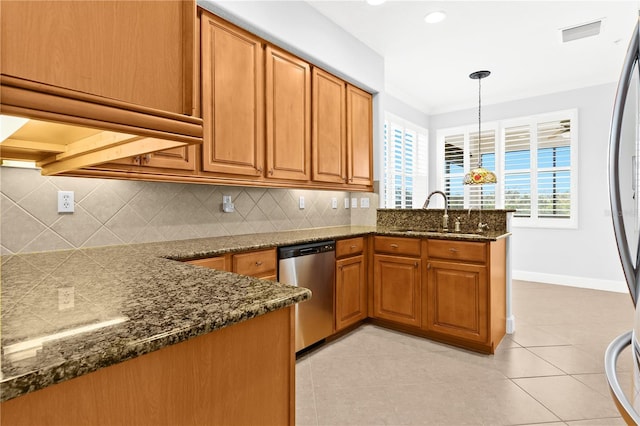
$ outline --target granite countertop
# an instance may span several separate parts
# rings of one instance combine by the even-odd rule
[[[341,227],[142,244],[1,256],[2,311],[0,401],[4,401],[153,351],[308,299],[312,296],[310,290],[226,272],[203,268],[177,261],[214,256],[225,253],[372,233],[374,227]],[[74,306],[69,309],[59,310],[59,288],[74,290]]]
[[[311,298],[310,290],[226,272],[203,268],[177,261],[210,257],[226,253],[372,234],[482,241],[491,241],[509,234],[491,235],[450,234],[435,232],[407,232],[389,227],[337,227],[164,242],[1,256],[2,311],[0,401],[4,401],[162,348]],[[60,288],[73,290],[74,307],[59,310]]]

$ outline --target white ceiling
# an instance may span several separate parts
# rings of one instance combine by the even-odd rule
[[[478,81],[467,78],[472,71],[488,69],[493,73],[482,82],[482,97],[484,105],[617,81],[630,37],[638,17],[639,0],[573,1],[409,1],[389,0],[380,6],[370,6],[364,0],[350,1],[310,1],[309,4],[385,58],[385,84],[387,93],[428,114],[434,114],[477,106]],[[561,42],[560,29],[590,22],[604,17],[601,35],[565,43]],[[434,10],[444,10],[448,15],[446,20],[437,24],[425,24],[423,16]]]

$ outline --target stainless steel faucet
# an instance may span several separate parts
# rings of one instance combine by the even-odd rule
[[[427,198],[423,206],[423,210],[427,208],[430,202],[431,197],[435,194],[439,194],[443,196],[444,200],[444,213],[442,221],[443,229],[444,232],[448,231],[448,199],[446,194],[442,191],[437,190],[432,192],[431,192]]]

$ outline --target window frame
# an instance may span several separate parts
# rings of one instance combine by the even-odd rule
[[[427,194],[428,189],[429,149],[429,131],[425,128],[386,111],[384,116],[382,150],[383,157],[382,166],[381,204],[382,208],[396,209],[398,208],[407,208],[406,191],[406,178],[410,176],[413,180],[412,202],[411,209],[422,208],[422,202],[416,198],[416,184],[420,169],[415,166],[412,175],[407,175],[405,171],[405,150],[404,139],[407,131],[415,132],[415,150],[414,154],[416,163],[424,163],[425,179],[424,183],[425,199]],[[395,173],[388,174],[391,158],[390,159],[391,152],[387,150],[387,138],[393,137],[393,133],[394,126],[401,127],[403,140],[402,153],[403,159],[401,207],[395,207],[395,196],[391,193],[391,205],[387,204],[390,195],[388,191],[387,179],[397,176]],[[421,137],[425,138],[423,150],[420,150]]]
[[[533,142],[534,146],[530,145],[530,166],[531,212],[530,217],[513,217],[511,224],[515,227],[576,229],[578,225],[578,166],[578,109],[573,109],[564,110],[490,122],[483,123],[483,132],[492,128],[496,128],[496,168],[495,172],[498,179],[496,186],[496,209],[504,209],[505,203],[505,176],[510,173],[506,172],[505,158],[506,130],[515,127],[528,125],[530,129],[530,143]],[[569,218],[539,217],[538,181],[540,173],[555,170],[566,171],[567,167],[543,168],[538,168],[538,147],[537,128],[538,124],[553,121],[570,119],[571,129],[569,145],[570,149],[570,156],[568,169],[570,180],[569,188],[570,202]],[[447,136],[464,134],[465,142],[465,172],[469,170],[470,163],[468,154],[470,134],[477,130],[477,123],[467,125],[437,130],[436,144],[436,181],[439,188],[444,188],[446,177],[444,173],[444,143]],[[469,208],[470,186],[465,186],[464,209]]]

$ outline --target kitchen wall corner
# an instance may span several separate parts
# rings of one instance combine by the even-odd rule
[[[349,197],[351,193],[340,191],[299,190],[134,181],[105,179],[41,176],[39,170],[2,167],[0,171],[0,249],[2,254],[23,253],[133,243],[163,241],[322,227],[365,223],[371,213],[375,219],[376,200],[371,199],[369,209],[345,209],[342,200]],[[57,213],[57,190],[69,190],[75,192],[75,213]],[[234,213],[223,213],[222,208],[222,195],[231,195],[235,208]],[[339,200],[337,209],[332,208],[332,197]],[[304,197],[304,209],[299,208],[300,196]]]

